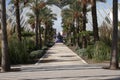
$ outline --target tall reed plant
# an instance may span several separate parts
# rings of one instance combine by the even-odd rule
[[[35,46],[31,43],[31,41],[27,39],[23,39],[22,42],[19,42],[16,37],[11,37],[11,39],[9,41],[9,47],[10,55],[10,59],[12,64],[20,64],[27,63],[29,60],[29,51],[31,47],[31,46]]]

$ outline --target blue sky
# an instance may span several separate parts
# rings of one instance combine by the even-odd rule
[[[8,4],[10,1],[11,0],[6,0],[6,4]]]

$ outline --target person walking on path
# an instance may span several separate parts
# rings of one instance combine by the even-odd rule
[[[56,43],[62,43],[63,41],[63,37],[59,32],[56,38]]]

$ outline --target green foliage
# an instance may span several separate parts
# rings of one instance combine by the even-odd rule
[[[2,58],[1,50],[1,46],[0,47],[0,65],[1,63],[1,56]],[[0,46],[1,44],[1,43],[0,41]]]
[[[35,35],[35,33],[31,32],[22,32],[22,36],[25,37],[31,37]]]
[[[120,60],[120,40],[118,43],[118,50],[119,62]]]
[[[94,51],[94,45],[90,45],[88,46],[87,47],[85,55],[86,53],[85,57],[86,55],[86,58],[91,59],[95,58],[93,57]]]
[[[11,37],[9,41],[9,49],[10,53],[9,51],[10,55],[11,64],[20,64],[27,63],[29,60],[29,50],[33,48],[34,46],[33,42],[31,40],[27,39],[23,39],[23,41],[21,42],[18,41],[16,37]]]
[[[30,58],[33,59],[41,58],[44,54],[45,52],[45,50],[38,50],[36,51],[32,51],[30,54]]]
[[[1,22],[0,24],[0,30],[1,28]]]
[[[77,48],[76,51],[78,54],[79,55],[85,57],[86,49],[83,49]]]
[[[110,58],[110,50],[111,50],[110,46],[106,45],[104,42],[100,41],[98,43],[97,41],[94,47],[94,48],[93,52],[94,50],[93,58],[97,61],[109,60]]]
[[[100,40],[107,44],[107,45],[111,46],[112,36],[112,27],[111,27],[104,23],[99,29],[100,36]]]
[[[25,41],[26,49],[27,47],[27,52],[30,52],[34,50],[35,48],[35,43],[32,39],[28,38],[24,38],[23,41]]]
[[[96,45],[90,45],[85,49],[78,49],[76,50],[78,54],[79,55],[83,57],[88,59],[92,59],[98,62],[100,61],[100,62],[105,60],[109,60],[110,58],[110,50],[111,50],[110,46],[106,45],[104,42],[100,41],[99,41],[94,44]]]
[[[52,47],[54,44],[54,42],[49,42],[45,45],[48,47]]]
[[[81,31],[79,34],[79,36],[82,36],[80,37],[84,36],[88,36],[93,34],[93,32],[91,31]]]
[[[47,46],[43,46],[42,49],[44,50],[48,50],[48,47]]]
[[[118,23],[118,26],[120,26],[120,20]]]

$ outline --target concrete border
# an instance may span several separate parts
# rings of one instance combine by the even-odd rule
[[[79,59],[80,57],[80,60],[85,64],[89,64],[76,53],[67,46],[65,44],[65,46],[71,50]]]
[[[37,65],[42,61],[40,60],[43,60],[47,53],[47,52],[43,55],[45,56],[43,56],[34,64]]]

